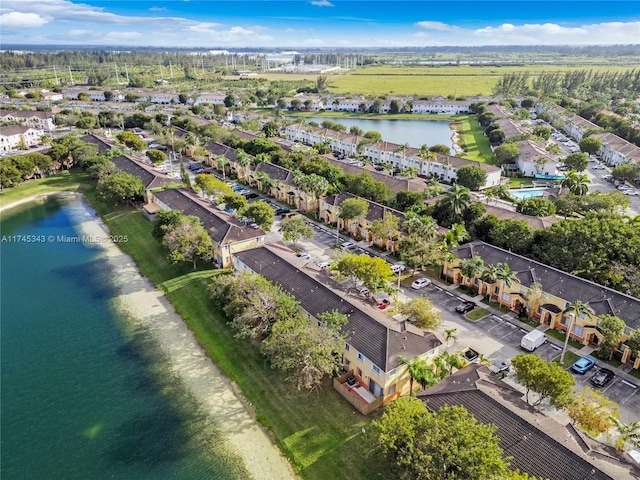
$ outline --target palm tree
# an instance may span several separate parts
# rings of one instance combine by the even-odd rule
[[[588,191],[588,184],[590,183],[587,174],[580,174],[573,170],[566,173],[565,179],[561,183],[561,187],[567,189],[571,193],[575,195],[581,196],[585,195]]]
[[[445,345],[448,346],[450,340],[454,341],[453,342],[453,345],[455,345],[457,338],[456,334],[457,332],[457,328],[450,328],[452,329],[447,329],[444,331],[445,337]]]
[[[459,264],[459,268],[462,275],[470,280],[474,279],[478,275],[482,273],[484,268],[484,262],[482,258],[478,257],[472,257],[474,258],[465,259],[461,260]]]
[[[214,159],[217,168],[222,171],[223,175],[223,181],[227,180],[226,179],[226,169],[225,167],[230,163],[224,155],[217,155]]]
[[[458,216],[462,214],[463,210],[469,206],[472,200],[470,194],[470,190],[457,184],[454,184],[452,189],[445,193],[445,204],[450,208],[454,215]]]
[[[622,423],[618,418],[610,417],[610,419],[615,425],[618,432],[621,436],[620,443],[616,442],[616,447],[618,450],[622,450],[627,442],[631,443],[632,446],[637,449],[640,448],[640,421],[635,421],[628,424]]]
[[[415,357],[411,362],[405,356],[400,356],[399,360],[403,365],[407,365],[407,369],[410,376],[410,397],[412,394],[413,390],[413,386],[414,380],[421,384],[420,380],[425,378],[428,374],[427,372],[429,369],[427,362],[419,357]]]
[[[416,177],[419,173],[419,169],[412,165],[403,170],[402,174],[405,178],[412,179]]]
[[[568,305],[562,312],[562,316],[568,315],[570,320],[569,326],[567,330],[564,344],[560,360],[561,366],[564,362],[564,358],[571,332],[574,326],[576,317],[588,317],[595,320],[595,314],[592,308],[587,304],[579,300],[576,300]]]
[[[448,248],[454,248],[460,245],[460,243],[470,238],[469,234],[463,224],[455,223],[451,227],[449,231],[444,235],[443,239]]]
[[[400,225],[401,229],[409,235],[415,235],[421,238],[425,238],[431,240],[436,236],[438,227],[437,223],[433,217],[421,217],[417,214],[413,212],[408,212],[404,219],[402,220]]]
[[[515,280],[517,279],[517,272],[511,270],[507,263],[499,263],[500,268],[498,269],[496,278],[500,283],[502,287],[506,286],[506,287],[510,288]]]
[[[238,172],[238,178],[247,178],[248,174],[247,169],[251,163],[251,159],[245,151],[241,149],[237,149],[235,153],[236,153],[235,160],[239,167],[240,172]]]

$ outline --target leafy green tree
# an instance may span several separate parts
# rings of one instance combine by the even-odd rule
[[[584,303],[580,300],[575,300],[562,311],[562,317],[568,316],[570,320],[565,336],[565,340],[559,364],[564,365],[564,359],[570,335],[573,331],[576,319],[577,318],[584,318],[594,320],[596,319],[595,313],[588,303]]]
[[[587,167],[589,162],[589,158],[587,154],[580,152],[576,152],[578,153],[573,153],[567,156],[564,161],[564,165],[570,170],[573,170],[579,172],[583,172]]]
[[[595,154],[599,151],[602,146],[602,141],[596,137],[589,136],[584,138],[580,141],[579,146],[581,151],[591,155]]]
[[[614,418],[619,420],[618,405],[602,394],[602,392],[587,387],[577,394],[573,396],[566,406],[568,414],[576,425],[594,437],[606,432],[614,426]]]
[[[132,132],[127,131],[123,131],[116,135],[116,139],[127,147],[132,149],[138,152],[141,152],[145,150],[147,146],[146,142],[140,138]]]
[[[163,237],[163,244],[169,249],[169,258],[172,262],[187,261],[192,262],[194,270],[196,268],[198,259],[207,260],[211,260],[213,245],[211,238],[204,228],[199,218],[195,216],[182,216],[176,224],[168,224]]]
[[[225,207],[238,211],[240,211],[245,208],[248,204],[247,198],[240,194],[235,192],[225,194],[222,198],[222,203],[224,203]]]
[[[462,275],[466,278],[472,280],[483,272],[484,266],[484,262],[482,258],[478,257],[474,257],[467,259],[462,259],[459,264],[459,268]]]
[[[134,200],[143,196],[144,192],[144,186],[139,178],[124,172],[117,172],[102,178],[98,183],[96,189],[97,196],[102,200],[112,202],[116,204],[129,202]]]
[[[98,161],[91,164],[86,170],[87,174],[92,178],[99,181],[101,179],[116,172],[115,164],[111,161],[105,158],[99,157]]]
[[[630,348],[632,352],[632,355],[637,357],[640,353],[640,330],[636,329],[631,333],[629,337],[625,342],[628,348]]]
[[[344,228],[352,221],[359,221],[365,218],[367,214],[369,206],[368,202],[364,199],[360,198],[348,198],[341,203],[338,210],[338,217],[344,221]],[[336,231],[336,236],[338,235]],[[337,229],[338,231],[338,224]]]
[[[506,143],[497,147],[494,151],[495,157],[498,164],[512,163],[518,156],[519,154],[519,148],[517,144],[513,143]]]
[[[426,388],[438,382],[434,374],[432,369],[426,361],[427,360],[417,357],[410,361],[406,357],[402,356],[397,358],[402,364],[407,365],[407,370],[410,377],[410,389],[409,396],[413,395],[413,385],[416,381],[422,388]]]
[[[462,186],[474,191],[478,190],[486,184],[487,176],[487,172],[479,165],[470,164],[462,167],[457,171],[457,183]]]
[[[565,179],[561,181],[561,186],[568,189],[568,191],[574,195],[581,196],[585,195],[588,191],[588,186],[590,183],[588,176],[585,174],[579,174],[572,170],[566,173]]]
[[[598,352],[600,357],[611,359],[614,351],[621,339],[626,325],[624,321],[616,316],[603,314],[599,316],[600,320],[599,324],[601,333],[603,334],[604,338],[598,345]]]
[[[359,283],[367,287],[371,291],[377,291],[386,287],[389,281],[393,279],[393,274],[390,264],[383,259],[376,257],[374,258],[367,255],[347,254],[342,256],[332,265],[332,269],[337,272],[342,276],[350,280],[351,286]]]
[[[434,330],[441,324],[442,320],[439,312],[428,298],[424,297],[417,297],[405,303],[400,305],[399,309],[402,314],[407,316],[409,321],[413,323],[419,328],[427,330]]]
[[[287,379],[296,384],[298,390],[315,390],[321,386],[323,378],[335,372],[339,366],[340,356],[333,354],[343,348],[346,339],[334,328],[316,327],[307,320],[298,316],[278,321],[273,325],[270,335],[262,342],[261,350],[269,359],[273,367],[282,369],[287,375]]]
[[[526,215],[542,217],[548,216],[552,216],[556,214],[556,205],[553,201],[538,197],[531,197],[520,202],[517,206],[516,211]]]
[[[450,155],[451,151],[450,147],[446,145],[442,144],[436,144],[428,148],[429,152],[439,153],[445,155]]]
[[[444,253],[437,242],[427,240],[423,237],[413,234],[408,237],[401,238],[399,245],[399,251],[401,259],[405,265],[413,270],[421,270],[429,266],[442,264],[444,260]]]
[[[640,178],[640,165],[628,162],[627,163],[623,163],[613,168],[611,174],[614,179],[619,181],[632,183],[638,178]]]
[[[408,395],[388,404],[379,420],[373,422],[375,445],[392,463],[397,471],[395,478],[435,479],[495,480],[504,478],[507,473],[507,463],[503,458],[503,453],[498,444],[499,440],[495,433],[497,426],[481,424],[462,407],[443,407],[436,413],[431,413],[422,402]]]
[[[175,210],[161,210],[156,214],[152,234],[155,239],[162,242],[167,229],[175,227],[180,221],[183,216],[182,212]]]
[[[523,254],[528,252],[534,240],[534,232],[527,222],[523,220],[506,219],[498,221],[494,227],[490,231],[488,235],[488,241],[497,247],[512,251],[519,254]]]
[[[217,179],[213,175],[203,174],[197,174],[193,186],[196,191],[200,191],[207,195],[212,196],[215,200],[225,195],[232,193],[232,189],[225,183]]]
[[[524,385],[526,389],[526,400],[529,404],[529,393],[532,391],[538,394],[538,400],[533,403],[534,406],[538,405],[548,397],[552,405],[560,407],[564,406],[569,400],[575,383],[572,376],[558,364],[548,362],[536,355],[530,354],[520,354],[513,358],[511,362],[516,374],[518,381]]]
[[[268,232],[273,224],[274,220],[274,210],[265,202],[257,202],[250,204],[239,213],[260,226],[265,232]]]
[[[4,188],[9,188],[15,186],[19,184],[23,181],[21,173],[15,165],[11,163],[9,157],[6,157],[0,160],[0,185]]]
[[[401,190],[396,193],[391,206],[397,210],[404,212],[413,207],[417,205],[422,205],[424,200],[423,193],[406,190]]]
[[[314,237],[315,233],[314,229],[300,216],[292,216],[283,220],[280,227],[280,231],[283,235],[283,239],[288,242],[292,242],[294,246],[300,241],[306,239],[310,239]]]
[[[444,206],[449,209],[453,216],[461,216],[464,209],[470,205],[472,201],[469,188],[458,184],[454,184],[451,190],[447,191],[442,201]]]
[[[551,133],[551,128],[548,126],[540,125],[533,128],[533,133],[534,135],[543,139],[546,141],[550,139]]]
[[[53,144],[46,154],[52,159],[55,168],[70,168],[70,160],[71,158],[69,148],[59,143],[53,143]]]
[[[146,155],[153,164],[158,165],[163,164],[166,160],[166,155],[163,151],[155,149],[151,149],[147,150]]]
[[[399,218],[392,214],[387,213],[383,219],[379,219],[372,222],[369,230],[374,239],[395,239],[399,233]]]

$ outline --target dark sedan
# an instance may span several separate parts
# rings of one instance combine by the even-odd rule
[[[470,301],[465,301],[455,306],[455,311],[462,314],[465,314],[471,311],[476,308],[477,305],[474,302]]]
[[[614,372],[608,369],[604,368],[599,370],[592,376],[590,380],[592,384],[598,387],[603,387],[607,385],[615,376]]]

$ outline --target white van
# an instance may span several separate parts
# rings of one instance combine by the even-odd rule
[[[532,352],[542,345],[547,342],[547,338],[545,334],[541,331],[537,330],[533,330],[522,337],[520,345],[522,349]]]

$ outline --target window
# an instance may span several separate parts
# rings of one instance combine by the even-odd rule
[[[317,327],[321,327],[323,326],[323,322],[319,320],[317,320]]]
[[[257,237],[256,240],[256,242],[260,243],[261,241],[262,243],[262,237]]]
[[[391,386],[390,386],[388,390],[388,395],[391,395],[395,393],[396,389],[396,385],[395,384]]]
[[[373,371],[376,375],[380,375],[381,373],[381,371],[379,367],[378,367],[373,363],[371,363],[371,366]]]
[[[362,370],[359,368],[356,369],[356,374],[358,377],[362,377]]]
[[[358,353],[358,356],[357,356],[360,361],[363,362],[365,361],[365,358],[363,354],[362,353]]]
[[[346,351],[350,351],[350,345],[347,343],[346,342],[344,347]]]
[[[582,326],[576,325],[574,323],[573,333],[574,335],[579,337],[583,337],[583,332],[584,330]]]
[[[397,373],[397,368],[392,369],[389,373],[390,378],[391,377],[394,377]]]
[[[503,293],[502,297],[502,301],[505,303],[510,303],[510,295],[507,293]]]

